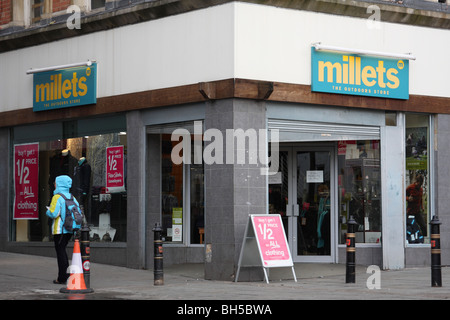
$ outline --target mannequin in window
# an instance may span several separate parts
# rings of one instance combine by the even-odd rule
[[[317,220],[317,236],[318,240],[317,244],[318,254],[326,255],[330,255],[330,236],[329,238],[330,230],[330,217],[329,213],[330,207],[330,195],[328,185],[323,184],[318,187],[319,203],[318,213]]]
[[[49,170],[50,174],[48,183],[50,188],[50,194],[53,195],[55,178],[61,175],[67,175],[71,178],[73,178],[74,169],[77,164],[76,158],[71,155],[70,150],[66,149],[60,151],[56,151],[56,153],[50,160],[50,166]]]
[[[423,236],[427,236],[427,228],[423,214],[424,210],[423,203],[423,189],[422,187],[424,179],[422,174],[418,174],[415,179],[415,182],[409,185],[406,189],[407,211],[407,217],[413,215],[420,228]]]

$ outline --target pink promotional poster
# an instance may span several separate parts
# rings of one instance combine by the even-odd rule
[[[33,143],[31,144],[14,145],[14,185],[15,191],[14,210],[13,215],[14,219],[39,219],[38,192],[39,166],[39,143]]]
[[[280,215],[260,215],[258,216],[252,216],[256,237],[258,241],[264,268],[286,263],[291,264],[290,252],[287,243]]]
[[[108,193],[122,192],[125,191],[124,163],[124,146],[115,146],[106,148],[106,189]]]

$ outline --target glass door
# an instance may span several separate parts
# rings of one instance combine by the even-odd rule
[[[269,202],[269,214],[280,214],[282,218],[284,228],[287,237],[289,240],[289,235],[290,218],[292,215],[290,212],[291,205],[289,203],[291,196],[290,196],[292,180],[289,177],[291,162],[290,158],[291,154],[290,150],[281,149],[279,152],[279,169],[277,173],[273,175],[269,175],[269,196],[268,194]],[[291,244],[291,240],[287,241]]]
[[[299,262],[335,262],[335,234],[334,230],[336,225],[334,185],[335,185],[334,154],[334,147],[292,147],[280,149],[279,155],[280,159],[278,174],[269,179],[269,213],[277,213],[281,214],[294,261]]]

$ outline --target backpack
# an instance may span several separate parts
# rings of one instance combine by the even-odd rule
[[[407,226],[406,230],[407,238],[408,243],[422,243],[424,242],[424,238],[422,234],[421,230],[419,226],[415,220],[414,216],[408,216],[407,219]]]
[[[68,199],[61,193],[57,193],[65,200],[66,212],[64,221],[63,226],[68,232],[73,232],[81,227],[81,225],[83,217],[76,202],[75,202],[73,197],[72,194],[70,199]],[[75,220],[75,228],[73,224]]]

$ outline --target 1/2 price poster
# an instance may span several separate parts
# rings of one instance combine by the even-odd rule
[[[113,147],[106,147],[106,189],[108,193],[112,193],[121,192],[125,191],[124,162],[124,146],[115,146]]]
[[[286,239],[281,217],[278,215],[252,215],[251,217],[255,233],[259,247],[262,261],[264,267],[292,265],[292,262],[288,245]]]
[[[240,255],[235,281],[237,283],[241,267],[247,267],[262,266],[266,281],[269,284],[269,278],[266,269],[274,267],[290,267],[292,271],[295,282],[297,282],[293,262],[287,240],[281,218],[280,214],[262,214],[258,215],[249,215]]]
[[[39,219],[38,190],[39,168],[39,143],[33,143],[31,144],[22,144],[14,146],[14,186],[15,196],[13,214],[14,219]]]

